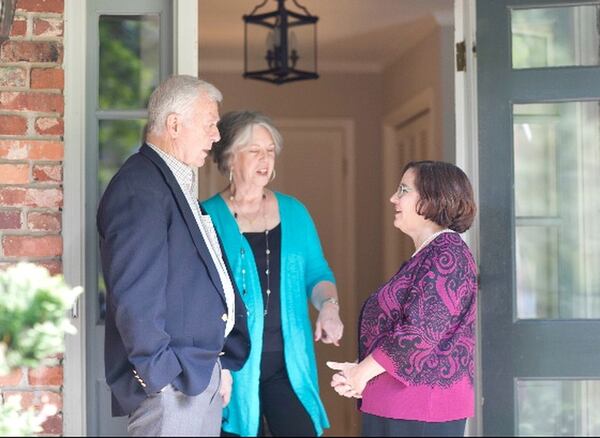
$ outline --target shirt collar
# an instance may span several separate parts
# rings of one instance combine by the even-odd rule
[[[193,168],[178,160],[174,157],[165,152],[152,143],[146,142],[146,144],[154,150],[163,160],[171,170],[179,184],[188,192],[196,196],[194,185],[194,173]]]

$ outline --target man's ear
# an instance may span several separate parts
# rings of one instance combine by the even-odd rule
[[[179,135],[180,129],[180,119],[178,115],[179,114],[172,113],[167,116],[166,121],[166,128],[168,133],[171,137],[175,138]]]

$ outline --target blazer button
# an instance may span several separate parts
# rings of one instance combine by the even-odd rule
[[[228,318],[228,317],[227,313],[225,313],[223,314],[221,320],[222,318],[223,322],[227,322]]]
[[[145,388],[147,385],[145,383],[141,382],[141,384],[140,382],[141,386]]]

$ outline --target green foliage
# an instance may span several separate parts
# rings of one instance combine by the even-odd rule
[[[26,263],[21,263],[0,273],[0,375],[8,373],[12,368],[23,366],[32,367],[39,366],[46,357],[63,351],[63,340],[65,333],[75,333],[75,329],[67,318],[66,313],[82,290],[81,288],[71,288],[65,284],[62,276],[50,276],[46,268]]]

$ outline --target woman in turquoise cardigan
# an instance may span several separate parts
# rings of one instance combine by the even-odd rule
[[[222,139],[213,146],[211,153],[220,171],[229,177],[229,187],[201,204],[209,215],[220,237],[237,286],[247,308],[251,345],[250,356],[244,367],[238,372],[223,371],[221,392],[225,406],[222,427],[224,434],[251,436],[264,434],[263,418],[274,436],[318,436],[330,425],[319,394],[314,345],[315,340],[338,345],[343,332],[334,277],[323,254],[317,231],[309,213],[302,203],[290,196],[268,190],[266,186],[275,176],[275,158],[282,145],[281,136],[268,117],[256,112],[242,111],[224,114],[218,126]],[[309,299],[319,312],[314,333],[311,328],[308,304]]]

